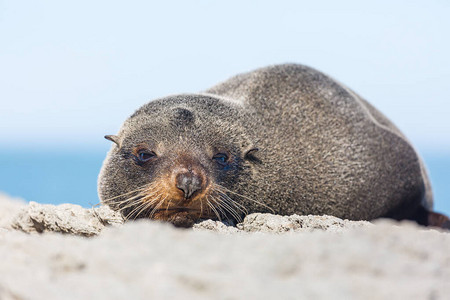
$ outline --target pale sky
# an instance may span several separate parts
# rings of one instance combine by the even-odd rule
[[[200,91],[235,74],[271,64],[289,62],[302,63],[320,70],[343,82],[386,114],[412,141],[420,151],[450,152],[450,1],[444,1],[181,1],[12,1],[0,1],[0,147],[12,149],[27,146],[39,148],[109,148],[102,136],[116,133],[124,119],[141,105],[154,98],[176,93]]]

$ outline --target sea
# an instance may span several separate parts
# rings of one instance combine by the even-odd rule
[[[57,150],[53,151],[48,149],[29,151],[23,149],[19,150],[0,150],[0,192],[15,197],[21,198],[28,201],[51,204],[72,203],[88,208],[99,203],[97,192],[97,177],[103,161],[106,155],[106,151],[85,151]],[[435,202],[435,210],[450,215],[450,154],[428,152],[422,154],[428,169],[432,183]]]

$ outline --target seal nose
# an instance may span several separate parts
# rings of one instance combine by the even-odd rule
[[[196,192],[200,190],[201,190],[201,185],[202,181],[200,177],[200,176],[190,172],[185,172],[187,173],[181,173],[176,176],[176,184],[177,188],[183,191],[185,199],[189,199]]]

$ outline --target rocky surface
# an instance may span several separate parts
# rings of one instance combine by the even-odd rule
[[[366,222],[352,222],[326,216],[275,216],[267,214],[252,214],[236,227],[209,220],[195,225],[193,229],[176,229],[169,224],[147,221],[130,222],[120,226],[120,219],[105,208],[87,209],[68,204],[57,206],[32,203],[14,205],[0,197],[0,228],[0,299],[260,299],[448,299],[450,292],[450,233],[427,229],[407,222],[399,223],[383,220],[373,224]]]
[[[25,206],[12,218],[10,228],[23,231],[29,233],[34,233],[55,232],[66,233],[84,236],[91,236],[99,234],[107,225],[115,226],[123,225],[123,219],[119,214],[104,206],[88,209],[83,208],[79,205],[67,204],[62,204],[57,206],[53,205],[45,205],[32,202]]]
[[[0,231],[3,229],[10,228],[12,221],[20,210],[26,206],[26,202],[24,200],[17,198],[12,198],[4,194],[0,193]]]
[[[71,204],[51,205],[31,202],[27,205],[22,204],[15,209],[10,217],[8,218],[9,222],[5,228],[15,229],[28,233],[40,233],[51,232],[68,233],[83,236],[93,236],[98,234],[108,226],[119,226],[123,225],[123,219],[119,214],[104,206],[86,209],[78,205]],[[193,229],[197,231],[202,230],[207,230],[225,234],[249,232],[283,233],[288,232],[309,232],[319,230],[324,231],[341,232],[348,229],[373,225],[365,221],[354,221],[344,220],[330,216],[300,216],[296,215],[288,216],[283,216],[268,214],[256,214],[248,215],[241,224],[240,222],[236,227],[219,221],[205,220],[195,224]]]

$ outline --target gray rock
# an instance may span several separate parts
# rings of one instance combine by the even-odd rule
[[[336,232],[341,232],[350,228],[355,228],[373,225],[369,222],[365,221],[354,221],[344,220],[331,216],[316,216],[312,215],[302,216],[297,215],[285,216],[257,213],[246,216],[243,222],[237,225],[238,229],[248,232],[268,232],[273,233],[296,232],[309,232],[318,230]]]
[[[19,198],[13,198],[6,195],[7,194],[0,193],[0,231],[5,230],[11,229],[11,223],[14,218],[21,209],[26,206],[26,202]]]
[[[196,224],[193,229],[177,229],[169,224],[145,220],[122,224],[122,218],[107,207],[85,209],[77,205],[65,204],[56,206],[12,201],[0,198],[0,224],[6,224],[0,232],[0,299],[240,299],[448,299],[450,292],[450,233],[421,227],[411,223],[382,220],[372,223],[343,220],[329,216],[279,216],[267,214],[251,214],[235,227],[223,222],[208,220]],[[46,234],[25,234],[39,232]]]
[[[96,208],[86,209],[74,204],[48,205],[39,204],[31,201],[28,206],[23,207],[11,222],[11,228],[23,231],[29,233],[55,232],[86,236],[92,236],[97,234],[108,225],[118,226],[123,223],[122,217],[117,213],[105,206],[101,206]]]
[[[99,234],[106,226],[111,225],[117,226],[123,224],[123,220],[120,214],[113,211],[106,206],[101,206],[96,208],[86,209],[80,206],[71,204],[51,205],[45,205],[31,202],[26,206],[22,205],[19,212],[16,211],[14,217],[10,222],[10,227],[19,230],[29,233],[58,232],[86,236],[91,236]],[[318,230],[340,232],[351,228],[371,225],[371,223],[364,221],[356,221],[342,220],[338,218],[330,216],[300,216],[296,215],[288,216],[255,213],[245,217],[244,221],[236,226],[232,226],[228,223],[219,221],[205,220],[194,225],[194,230],[207,230],[227,234],[247,232],[269,232],[274,233],[297,232],[305,232]]]
[[[450,234],[422,228],[408,223],[379,222],[375,225],[351,229],[338,233],[332,231],[292,232],[288,234],[249,233],[245,234],[218,234],[214,232],[177,229],[168,224],[148,221],[136,221],[117,228],[108,227],[97,237],[89,238],[51,233],[39,235],[31,235],[13,231],[0,232],[0,299],[447,299],[450,294]]]
[[[201,230],[211,231],[224,234],[230,234],[242,232],[241,230],[225,222],[209,220],[205,220],[198,223],[194,224],[193,229],[196,231],[203,231]]]
[[[239,223],[234,227],[225,222],[206,220],[198,223],[194,225],[194,230],[208,230],[216,232],[228,234],[233,233],[248,233],[255,232],[276,233],[299,232],[325,231],[336,232],[342,232],[348,229],[362,227],[372,226],[371,222],[363,221],[354,221],[344,220],[331,216],[313,216],[315,215],[301,216],[297,215],[285,216],[276,215],[265,213],[253,213],[245,217],[243,222]]]

